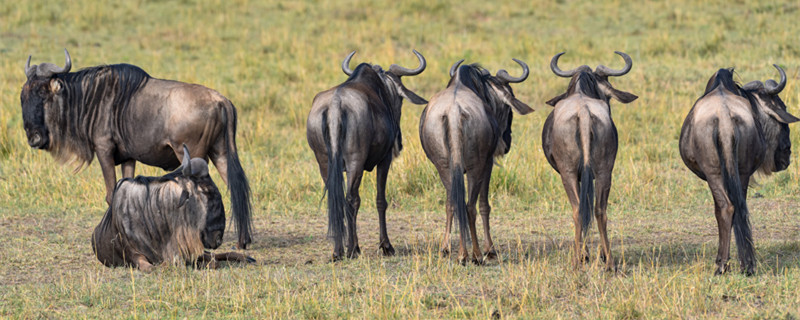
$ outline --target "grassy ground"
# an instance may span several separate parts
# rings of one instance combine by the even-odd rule
[[[0,2],[0,257],[0,318],[74,318],[110,316],[133,318],[440,318],[798,318],[800,276],[800,174],[797,151],[788,170],[759,180],[750,190],[750,208],[759,263],[757,276],[746,278],[737,273],[711,277],[718,236],[707,186],[684,167],[677,150],[678,135],[683,119],[711,75],[720,67],[736,66],[741,82],[777,78],[772,62],[784,66],[790,81],[781,96],[794,114],[800,114],[798,3],[769,1],[565,1],[451,2],[434,0],[386,1],[135,1],[102,3],[81,0]],[[122,62],[139,65],[155,77],[205,84],[228,96],[241,112],[237,144],[254,192],[255,243],[249,252],[260,263],[209,271],[163,266],[151,274],[102,267],[93,256],[88,238],[104,212],[104,190],[99,167],[95,164],[78,173],[26,145],[18,96],[24,80],[24,61],[63,63],[63,47],[69,48],[75,68]],[[334,264],[326,262],[332,246],[327,242],[321,180],[303,132],[313,95],[345,80],[338,66],[349,51],[359,50],[353,60],[415,67],[414,47],[426,56],[429,66],[423,74],[403,80],[406,86],[427,98],[445,86],[449,65],[461,58],[518,75],[512,56],[526,61],[532,69],[528,81],[513,86],[518,97],[539,111],[515,118],[513,149],[494,172],[491,189],[492,229],[501,259],[484,266],[461,266],[437,253],[444,222],[443,187],[420,147],[416,129],[422,107],[406,104],[402,122],[405,150],[389,172],[389,234],[399,255],[386,259],[377,254],[377,219],[374,207],[374,176],[369,174],[362,185],[362,212],[359,222],[363,257]],[[560,181],[541,154],[540,129],[551,108],[543,102],[563,91],[568,82],[550,73],[548,59],[563,50],[562,67],[604,64],[618,69],[623,62],[612,51],[626,51],[635,61],[631,73],[611,80],[616,87],[641,97],[630,105],[611,104],[621,139],[609,209],[611,247],[621,269],[617,275],[603,272],[596,260],[577,272],[570,267],[571,219]],[[157,176],[164,172],[139,165],[137,173]],[[793,124],[792,142],[800,147],[800,128]],[[592,259],[597,256],[596,231],[592,236]],[[234,244],[234,233],[227,234],[225,249]]]

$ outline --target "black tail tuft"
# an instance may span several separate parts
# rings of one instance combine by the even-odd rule
[[[454,165],[451,169],[451,174],[452,178],[451,183],[451,206],[455,212],[454,213],[458,221],[460,234],[465,240],[468,245],[470,242],[470,234],[468,230],[468,211],[467,211],[465,195],[464,171],[461,165]]]
[[[251,238],[250,234],[252,230],[251,223],[251,213],[252,209],[250,199],[251,191],[248,180],[243,169],[239,159],[235,139],[237,119],[235,108],[231,104],[229,115],[233,118],[228,120],[230,128],[225,131],[225,137],[227,153],[227,166],[228,184],[231,197],[231,203],[233,215],[235,221],[239,236],[238,244],[241,249],[245,249],[247,244],[251,243]]]
[[[739,260],[743,271],[750,276],[754,272],[756,260],[749,217],[749,212],[746,202],[746,196],[738,172],[738,166],[736,156],[738,153],[738,143],[734,139],[732,155],[726,155],[718,144],[717,148],[723,180],[728,196],[734,208],[732,222]],[[725,161],[727,156],[732,157],[732,162],[736,165],[732,168],[728,168]],[[715,129],[714,136],[714,140],[720,144],[718,133]]]
[[[328,172],[326,180],[326,187],[328,195],[328,216],[329,220],[328,229],[328,237],[333,240],[343,238],[345,233],[345,222],[344,224],[346,202],[343,173],[344,169],[344,162],[341,151],[338,147],[336,152],[332,152],[332,143],[330,140],[327,113],[323,114],[323,133],[328,151]],[[342,139],[346,123],[343,118],[342,121],[340,131],[337,136]],[[342,145],[339,140],[338,146]]]
[[[591,222],[592,222],[594,201],[594,174],[590,164],[583,164],[581,171],[581,176],[579,200],[579,214],[581,219],[582,231],[584,239],[587,236]]]

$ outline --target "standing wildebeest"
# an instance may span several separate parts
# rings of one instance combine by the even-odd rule
[[[238,158],[235,141],[237,117],[235,108],[229,100],[214,90],[198,85],[153,78],[140,68],[132,65],[122,64],[91,67],[72,73],[70,56],[65,48],[66,64],[63,68],[49,63],[31,66],[29,56],[25,70],[27,81],[22,88],[21,101],[25,131],[30,147],[47,150],[59,161],[77,161],[78,167],[91,162],[96,155],[102,170],[107,191],[106,200],[110,205],[116,179],[115,165],[122,164],[122,174],[126,179],[134,176],[135,161],[172,171],[180,165],[181,145],[186,144],[195,156],[213,161],[225,183],[229,185],[233,215],[239,230],[238,247],[245,248],[250,242],[250,190],[247,179]]]
[[[347,257],[354,258],[360,253],[357,235],[356,222],[360,201],[358,190],[364,170],[371,171],[377,166],[376,178],[377,182],[376,206],[379,214],[380,232],[380,249],[384,255],[394,255],[394,250],[387,236],[385,214],[387,203],[385,197],[385,187],[391,162],[402,149],[400,126],[402,99],[405,98],[416,104],[426,104],[426,100],[404,87],[400,77],[418,75],[426,68],[426,61],[420,53],[414,50],[420,64],[416,69],[408,69],[392,64],[387,72],[378,65],[361,63],[353,71],[348,66],[355,51],[351,52],[342,62],[342,70],[349,77],[344,83],[315,95],[307,122],[307,140],[314,153],[328,193],[328,210],[329,224],[328,233],[334,242],[333,261],[343,257],[343,240],[345,229],[345,216],[347,225]],[[343,171],[347,171],[347,188],[346,197],[343,190]]]
[[[731,227],[734,231],[742,273],[752,275],[755,271],[755,257],[746,201],[748,185],[752,174],[759,170],[765,174],[785,170],[789,165],[791,150],[788,124],[800,120],[786,111],[786,106],[778,95],[786,85],[786,74],[780,67],[774,65],[781,75],[780,84],[770,79],[764,83],[754,81],[740,88],[733,78],[732,69],[720,69],[711,77],[701,98],[697,100],[684,122],[681,133],[679,146],[682,159],[689,169],[708,183],[715,203],[715,213],[718,225],[719,243],[715,274],[726,273],[729,254]]]
[[[463,59],[454,64],[450,70],[451,78],[446,89],[433,96],[422,114],[419,127],[422,146],[427,156],[436,167],[447,194],[446,212],[447,218],[441,250],[444,255],[450,252],[450,234],[454,210],[459,224],[460,240],[458,261],[465,264],[467,257],[467,242],[472,239],[473,252],[472,261],[478,263],[482,255],[477,243],[476,219],[477,213],[475,206],[480,195],[480,207],[485,235],[484,249],[488,258],[495,258],[496,254],[490,234],[488,192],[494,158],[505,155],[510,149],[511,137],[512,109],[524,115],[534,111],[528,105],[516,99],[509,84],[523,82],[529,74],[528,66],[520,60],[512,59],[523,68],[523,73],[519,78],[512,77],[504,70],[499,70],[495,77],[477,64],[459,66]],[[465,203],[464,173],[469,181],[469,201]]]
[[[98,259],[108,267],[132,265],[145,272],[150,271],[152,266],[165,261],[176,263],[194,264],[209,263],[211,267],[216,267],[216,261],[221,260],[246,261],[253,262],[252,258],[236,253],[209,254],[203,248],[215,249],[221,245],[225,224],[225,216],[223,204],[219,191],[209,175],[207,162],[200,158],[190,159],[188,150],[185,145],[182,168],[162,177],[148,177],[124,178],[117,183],[108,210],[92,235],[92,247]]]
[[[615,267],[606,231],[608,199],[618,144],[617,130],[611,117],[609,101],[612,97],[623,103],[630,103],[639,97],[635,95],[614,89],[608,80],[608,76],[623,76],[631,70],[632,60],[627,54],[616,51],[624,60],[627,65],[621,70],[614,70],[602,65],[598,66],[594,72],[586,65],[567,71],[560,70],[556,64],[563,51],[552,58],[550,68],[558,76],[571,78],[566,92],[548,101],[554,109],[545,121],[542,136],[542,148],[549,163],[560,175],[572,208],[575,230],[574,255],[573,263],[576,268],[588,258],[588,250],[582,238],[587,236],[593,213],[597,220],[603,247],[601,258],[605,260],[607,269],[612,271]],[[596,201],[594,193],[595,183],[598,190]]]

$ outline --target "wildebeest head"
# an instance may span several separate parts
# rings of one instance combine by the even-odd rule
[[[426,104],[427,101],[405,87],[401,80],[401,76],[414,76],[419,74],[424,71],[427,65],[424,56],[417,51],[413,50],[419,61],[420,65],[415,69],[408,69],[395,64],[391,65],[388,71],[384,71],[381,66],[374,64],[360,63],[354,71],[349,68],[350,62],[356,51],[352,51],[342,62],[342,71],[352,79],[354,74],[359,75],[363,72],[362,68],[366,68],[374,72],[380,78],[386,89],[390,91],[387,97],[394,101],[385,101],[394,108],[400,108],[403,97],[415,104]]]
[[[788,167],[790,161],[791,149],[790,132],[788,124],[800,120],[787,112],[787,107],[779,96],[779,94],[785,87],[787,80],[785,72],[777,65],[773,65],[779,72],[781,77],[779,83],[771,79],[764,82],[758,81],[752,81],[741,88],[754,96],[760,114],[757,116],[761,125],[767,145],[767,157],[760,168],[763,173],[767,174],[784,170]]]
[[[475,64],[460,66],[465,59],[461,59],[452,65],[449,73],[451,77],[448,88],[456,81],[469,88],[492,109],[487,111],[493,115],[499,130],[502,134],[502,141],[504,145],[499,148],[496,157],[509,152],[511,144],[511,129],[513,117],[512,109],[523,115],[535,111],[525,103],[516,98],[509,83],[519,83],[525,81],[529,74],[529,67],[519,59],[512,59],[522,67],[523,71],[522,75],[518,77],[510,76],[506,70],[501,69],[493,77],[489,71]]]
[[[624,59],[626,66],[620,70],[611,69],[603,65],[599,65],[593,72],[590,67],[583,65],[574,69],[566,71],[562,71],[557,65],[559,57],[566,52],[561,52],[552,58],[550,66],[552,71],[557,75],[562,77],[571,78],[570,83],[566,92],[546,102],[549,105],[554,106],[560,101],[576,92],[579,92],[591,98],[603,100],[607,103],[613,98],[623,103],[629,103],[639,98],[636,95],[615,89],[607,79],[611,76],[621,76],[626,74],[632,69],[632,59],[626,54],[622,52],[616,51],[614,52],[619,55]]]
[[[184,178],[188,178],[188,181],[182,182],[184,189],[180,200],[181,206],[187,204],[194,207],[186,208],[196,214],[205,215],[205,227],[201,232],[201,239],[205,248],[212,249],[218,248],[222,243],[224,233],[225,221],[225,214],[223,204],[219,190],[209,175],[207,162],[200,158],[190,158],[188,149],[184,144],[184,156],[182,162],[182,166],[179,170]]]
[[[48,149],[50,144],[50,133],[46,124],[46,114],[50,109],[54,109],[53,104],[61,103],[63,92],[63,88],[62,84],[56,75],[69,72],[71,68],[71,59],[69,54],[65,48],[66,63],[64,67],[59,67],[51,63],[44,63],[37,65],[30,66],[31,56],[28,57],[25,69],[27,80],[22,89],[20,98],[22,108],[24,129],[25,129],[29,145],[34,148],[43,149]]]

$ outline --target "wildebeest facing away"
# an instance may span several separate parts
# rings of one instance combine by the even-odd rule
[[[229,100],[214,90],[199,85],[153,78],[137,66],[125,64],[95,66],[71,73],[71,58],[65,48],[66,63],[63,68],[50,63],[31,66],[29,55],[25,69],[27,80],[22,89],[21,98],[24,126],[30,147],[49,151],[58,161],[77,161],[78,168],[91,162],[96,155],[102,170],[107,191],[106,200],[110,205],[116,179],[115,165],[122,164],[123,178],[133,177],[136,161],[172,171],[180,165],[181,146],[186,143],[195,156],[213,161],[225,183],[229,185],[233,215],[239,231],[238,247],[245,248],[250,242],[250,190],[247,179],[239,161],[235,140],[237,117],[235,108]]]
[[[334,242],[333,261],[343,257],[343,240],[345,229],[345,216],[347,223],[347,257],[354,258],[360,253],[357,235],[356,221],[360,203],[359,188],[364,170],[371,171],[377,166],[376,178],[377,184],[376,206],[379,214],[380,232],[379,248],[384,255],[394,255],[394,250],[387,235],[385,215],[387,204],[385,197],[385,187],[391,162],[402,149],[400,123],[402,100],[407,99],[416,104],[425,104],[427,101],[405,87],[401,81],[401,77],[418,75],[426,68],[426,61],[420,53],[414,50],[420,64],[416,69],[407,69],[394,64],[386,72],[378,65],[361,63],[353,71],[348,66],[355,51],[351,52],[342,62],[342,70],[349,77],[344,83],[315,95],[307,121],[307,140],[314,153],[328,193],[328,211],[329,223],[328,234]],[[347,171],[347,186],[346,197],[343,188],[343,171]]]
[[[719,236],[719,243],[715,274],[721,274],[727,271],[727,264],[729,257],[731,227],[735,235],[741,271],[747,275],[754,274],[756,261],[746,201],[749,178],[757,171],[767,174],[784,170],[789,166],[791,150],[788,124],[800,120],[786,111],[786,106],[778,95],[786,85],[786,73],[779,67],[775,65],[781,76],[780,84],[770,79],[764,83],[753,81],[741,87],[734,81],[732,69],[720,69],[711,77],[701,98],[697,100],[685,120],[681,131],[679,147],[682,159],[689,169],[708,183],[714,200]]]
[[[223,204],[219,191],[208,173],[208,166],[205,160],[198,158],[190,159],[189,152],[184,145],[184,154],[182,168],[162,177],[148,177],[124,178],[117,183],[108,210],[92,235],[92,246],[97,258],[106,266],[134,266],[145,272],[152,270],[152,266],[165,261],[180,264],[197,264],[201,267],[208,263],[213,268],[218,260],[230,260],[242,262],[255,262],[252,258],[236,253],[209,254],[203,248],[215,249],[221,245],[225,226],[225,216]]]
[[[615,52],[624,59],[626,66],[620,70],[614,70],[602,65],[598,66],[594,71],[586,65],[567,71],[560,70],[557,65],[559,57],[565,53],[559,53],[552,58],[550,68],[558,76],[571,78],[566,92],[548,101],[554,109],[545,121],[542,136],[542,148],[549,163],[560,175],[572,208],[575,233],[573,265],[577,268],[582,262],[588,259],[588,250],[584,241],[591,223],[592,213],[596,217],[603,248],[601,258],[605,260],[607,270],[615,270],[615,265],[611,254],[607,231],[607,207],[618,143],[617,130],[611,117],[609,101],[613,98],[623,103],[630,103],[639,97],[630,93],[617,90],[608,81],[608,76],[623,76],[631,70],[632,60],[626,53]],[[597,195],[595,200],[595,186],[597,190]]]
[[[472,261],[478,264],[482,255],[477,243],[476,221],[477,213],[475,206],[480,195],[480,208],[485,234],[484,249],[489,259],[495,258],[496,254],[490,234],[489,223],[490,206],[488,202],[489,185],[494,159],[509,153],[511,140],[512,109],[524,115],[534,110],[516,98],[509,84],[523,82],[529,74],[528,66],[522,61],[514,59],[523,69],[523,74],[517,78],[511,76],[503,69],[494,76],[477,64],[459,66],[463,59],[454,64],[450,70],[451,78],[446,89],[433,96],[422,114],[420,122],[420,139],[426,155],[436,167],[447,194],[446,210],[447,218],[441,250],[444,255],[450,252],[450,233],[454,211],[459,224],[460,233],[459,262],[465,263],[467,256],[467,242],[472,238],[473,252]],[[464,173],[469,181],[468,202],[465,203]]]

